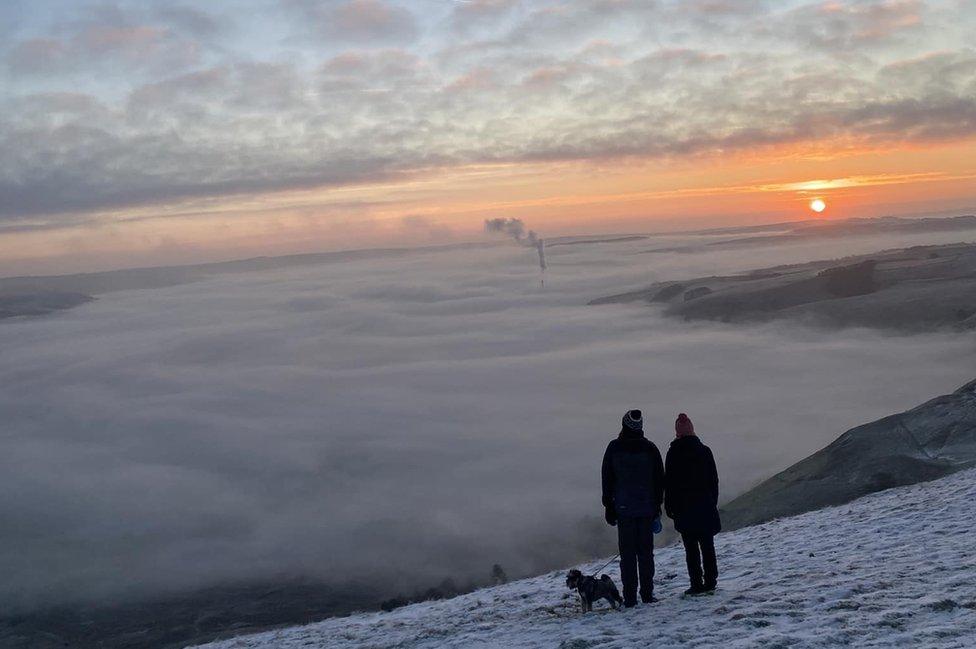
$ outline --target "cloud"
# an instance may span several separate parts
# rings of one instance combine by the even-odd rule
[[[471,0],[467,2],[456,2],[452,12],[451,20],[454,30],[464,34],[495,27],[515,10],[519,4],[518,0]]]
[[[299,11],[317,34],[338,41],[364,46],[387,46],[391,44],[408,43],[416,39],[419,30],[412,13],[404,8],[383,0],[344,0],[340,2],[318,2],[314,0],[289,0],[288,4]]]
[[[361,578],[394,590],[483,574],[497,561],[512,575],[561,566],[613,544],[612,529],[577,535],[581,525],[599,524],[599,459],[626,408],[644,408],[649,436],[663,449],[676,411],[687,411],[717,455],[725,499],[817,448],[850,426],[903,409],[972,378],[971,342],[948,336],[895,337],[866,331],[819,331],[780,326],[734,328],[664,321],[649,306],[586,307],[587,300],[662,279],[752,269],[758,251],[640,255],[647,242],[552,247],[546,290],[538,288],[534,251],[512,246],[423,251],[288,270],[242,274],[164,289],[103,294],[92,304],[50,318],[0,324],[0,408],[4,413],[4,452],[0,457],[0,570],[0,609],[10,612],[58,602],[129,600],[214,584],[301,575],[337,583]],[[849,237],[825,251],[823,241],[764,249],[762,263],[774,264],[922,241]],[[437,225],[417,218],[403,224],[404,230]],[[672,236],[659,245],[688,243]]]
[[[943,51],[931,52],[919,57],[894,61],[881,68],[878,73],[879,81],[900,89],[904,93],[914,96],[923,96],[930,94],[966,96],[976,90],[976,51],[969,49],[951,52]]]
[[[151,72],[166,73],[188,68],[201,60],[202,48],[194,38],[184,36],[167,24],[143,21],[141,16],[128,13],[115,4],[107,3],[80,13],[78,18],[67,21],[51,34],[22,40],[15,43],[5,57],[8,70],[19,77],[71,75],[87,75],[108,69],[123,69],[126,74]],[[174,9],[159,14],[164,23],[176,21],[175,26],[182,28],[188,35],[196,29],[186,24],[189,16]],[[205,15],[199,13],[197,29],[202,27]]]
[[[20,35],[2,56],[18,82],[0,94],[0,219],[13,220],[39,215],[86,219],[80,211],[244,193],[369,182],[473,163],[687,157],[786,144],[821,143],[835,138],[846,143],[929,145],[976,135],[973,117],[976,77],[971,46],[953,29],[949,6],[933,1],[793,3],[654,3],[608,0],[592,3],[463,3],[428,14],[412,13],[402,4],[372,0],[327,3],[285,0],[280,4],[228,18],[176,8],[139,12],[109,5],[60,26]],[[58,114],[50,119],[22,108],[44,97],[84,88],[104,109],[99,113]],[[266,20],[276,33],[313,30],[315,38],[254,43],[237,40]],[[449,36],[439,27],[462,14],[471,18],[468,32]],[[109,88],[102,87],[100,71],[125,70]]]
[[[554,47],[558,49],[568,43],[577,44],[609,29],[613,32],[635,21],[650,20],[660,16],[660,3],[655,1],[633,2],[629,0],[593,0],[583,3],[535,3],[522,19],[499,42],[503,47],[519,50]]]
[[[836,1],[830,1],[804,6],[787,15],[787,20],[793,23],[794,34],[799,38],[816,47],[837,51],[861,48],[891,41],[895,37],[911,31],[916,31],[923,25],[923,14],[926,4],[920,0],[882,0],[874,2],[852,3]]]
[[[199,37],[211,37],[225,27],[216,17],[196,7],[175,5],[167,5],[156,9],[157,15],[175,29],[181,30]]]
[[[454,235],[453,231],[450,227],[427,216],[414,214],[405,216],[401,218],[401,228],[409,237],[419,236],[419,238],[434,242],[438,242],[449,241]]]
[[[436,80],[431,77],[429,70],[422,59],[407,50],[399,49],[384,49],[380,50],[348,50],[325,61],[319,68],[319,87],[322,91],[345,90],[361,92],[394,88],[405,90],[422,85],[428,85],[432,90],[436,85]],[[344,100],[355,102],[355,98]]]
[[[15,73],[45,72],[58,70],[68,63],[68,49],[61,40],[50,38],[34,38],[17,43],[7,55],[7,63],[11,71]]]

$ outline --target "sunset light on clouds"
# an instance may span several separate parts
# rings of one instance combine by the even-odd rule
[[[0,574],[0,648],[203,649],[522,647],[891,646],[976,647],[976,564],[972,559],[973,489],[953,497],[952,525],[929,532],[918,525],[922,495],[907,506],[875,491],[933,494],[976,461],[976,0],[0,0]],[[840,513],[857,544],[827,543],[796,531]],[[926,549],[889,561],[895,543],[910,538]]]
[[[537,0],[257,0],[198,3],[41,0],[0,6],[0,272],[48,272],[360,247],[478,240],[484,218],[521,216],[549,234],[666,230],[808,218],[810,201],[820,197],[831,206],[821,218],[936,213],[976,206],[976,54],[971,41],[976,5],[966,0],[765,1],[761,0],[597,0],[573,3]]]

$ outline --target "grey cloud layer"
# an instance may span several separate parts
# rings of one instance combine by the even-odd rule
[[[52,31],[16,38],[3,54],[12,89],[0,94],[0,217],[11,218],[202,196],[369,181],[445,166],[477,162],[588,159],[628,156],[677,156],[842,136],[881,142],[946,140],[976,133],[976,54],[961,37],[966,25],[976,26],[976,9],[951,2],[899,0],[818,4],[600,1],[571,3],[480,2],[432,4],[430,10],[378,0],[323,2],[284,0],[274,15],[236,13],[233,20],[185,8],[132,9],[106,5]],[[266,35],[266,41],[236,42],[232,34]],[[90,77],[123,71],[114,86]]]
[[[390,43],[401,42],[409,43],[416,38],[418,29],[413,15],[409,10],[381,0],[350,0],[343,2],[321,2],[317,0],[287,0],[285,4],[298,12],[306,22],[311,33],[316,36],[347,43],[378,42]]]
[[[152,594],[227,581],[303,575],[338,581],[359,577],[405,589],[450,578],[480,577],[498,560],[512,575],[574,562],[598,545],[612,546],[612,532],[600,523],[598,460],[626,408],[644,408],[651,438],[666,446],[676,411],[688,411],[718,457],[728,497],[813,450],[848,427],[904,408],[972,378],[972,340],[948,337],[892,337],[864,331],[820,332],[779,327],[733,329],[663,321],[646,307],[585,307],[586,300],[666,278],[749,269],[757,251],[642,255],[649,242],[552,247],[546,290],[539,290],[533,251],[515,246],[411,255],[261,274],[253,273],[167,289],[115,293],[56,317],[0,325],[0,412],[4,413],[0,462],[0,609],[7,611],[48,603]],[[764,263],[792,262],[825,255],[823,241],[766,251]],[[870,251],[897,241],[851,237],[831,250],[836,254]]]

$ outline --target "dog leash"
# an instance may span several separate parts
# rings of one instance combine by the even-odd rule
[[[619,553],[613,557],[606,563],[591,574],[595,575],[604,569],[620,557]]]

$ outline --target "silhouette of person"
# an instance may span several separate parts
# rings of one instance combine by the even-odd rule
[[[624,605],[631,608],[636,604],[639,585],[641,600],[646,603],[653,602],[653,579],[655,570],[653,552],[653,529],[655,520],[660,516],[664,490],[664,469],[660,452],[654,443],[644,437],[641,410],[630,410],[624,415],[620,434],[608,444],[602,463],[602,499],[607,523],[617,527]]]
[[[665,513],[674,520],[675,529],[681,534],[691,586],[684,594],[694,595],[715,590],[718,577],[717,563],[714,546],[714,536],[722,529],[717,507],[718,495],[718,475],[712,451],[696,436],[693,422],[682,412],[675,422],[676,439],[672,441],[667,453],[665,471]]]

